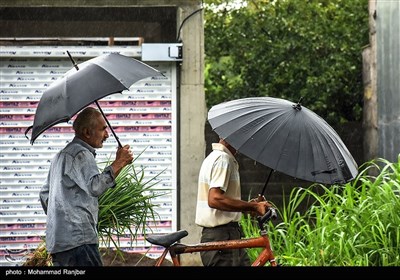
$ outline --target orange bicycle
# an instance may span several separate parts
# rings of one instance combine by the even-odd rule
[[[163,252],[156,262],[154,266],[161,266],[167,255],[169,252],[174,267],[175,266],[181,266],[178,256],[182,254],[206,251],[230,249],[251,248],[263,248],[263,249],[255,261],[250,266],[264,266],[268,261],[271,266],[278,266],[271,248],[267,230],[264,225],[268,221],[277,217],[276,210],[270,206],[265,215],[257,217],[257,223],[260,229],[260,236],[258,237],[248,238],[235,240],[207,242],[189,245],[178,243],[178,241],[187,236],[188,232],[185,230],[181,230],[164,235],[149,235],[144,238],[152,244],[164,247],[165,248]]]

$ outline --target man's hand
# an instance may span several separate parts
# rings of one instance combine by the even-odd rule
[[[257,204],[257,211],[254,211],[250,212],[251,217],[262,216],[266,213],[268,208],[273,206],[265,199],[266,198],[262,195],[258,195],[258,197],[256,198],[251,199],[250,202],[256,202]]]
[[[264,195],[258,194],[258,195],[257,197],[250,200],[251,201],[257,202],[266,201],[266,199]]]
[[[119,173],[123,168],[124,167],[129,164],[132,163],[133,159],[133,154],[131,150],[129,144],[117,149],[116,156],[116,158],[114,162],[111,165],[115,174],[115,176],[118,176]]]
[[[133,162],[133,153],[130,149],[130,145],[126,145],[121,148],[118,148],[116,155],[116,161],[120,161],[123,166],[125,166]]]

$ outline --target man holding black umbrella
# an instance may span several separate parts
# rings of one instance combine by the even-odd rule
[[[110,188],[116,186],[115,178],[124,167],[133,161],[133,155],[128,144],[117,150],[115,160],[100,173],[95,160],[95,149],[103,147],[103,142],[109,137],[106,122],[101,113],[96,108],[88,107],[80,112],[73,124],[75,135],[73,140],[53,158],[49,171],[47,179],[40,192],[40,201],[47,216],[46,235],[46,243],[47,251],[52,255],[53,266],[102,266],[101,256],[99,252],[97,227],[98,215],[98,197]]]
[[[239,224],[242,212],[251,212],[257,215],[264,215],[267,208],[271,206],[267,201],[259,201],[253,200],[249,202],[241,200],[241,191],[239,171],[239,167],[235,158],[236,150],[227,142],[221,138],[218,143],[212,143],[213,150],[204,160],[200,170],[198,185],[198,193],[195,223],[203,228],[202,231],[201,242],[206,242],[239,239],[244,236]],[[245,249],[234,249],[232,250],[206,251],[200,253],[201,259],[204,266],[250,266],[250,261]]]

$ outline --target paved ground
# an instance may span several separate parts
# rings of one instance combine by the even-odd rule
[[[103,262],[104,266],[154,266],[156,260],[148,257],[142,254],[134,253],[121,252],[122,256],[120,254],[116,254],[116,252],[111,250],[102,250],[103,258]],[[172,266],[171,262],[166,260],[162,265],[163,266]]]

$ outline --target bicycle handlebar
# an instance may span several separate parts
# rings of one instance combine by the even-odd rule
[[[264,223],[272,219],[276,219],[277,218],[277,214],[275,208],[271,207],[269,207],[265,214],[262,216],[258,216],[257,219],[260,229],[263,230],[264,228]]]

